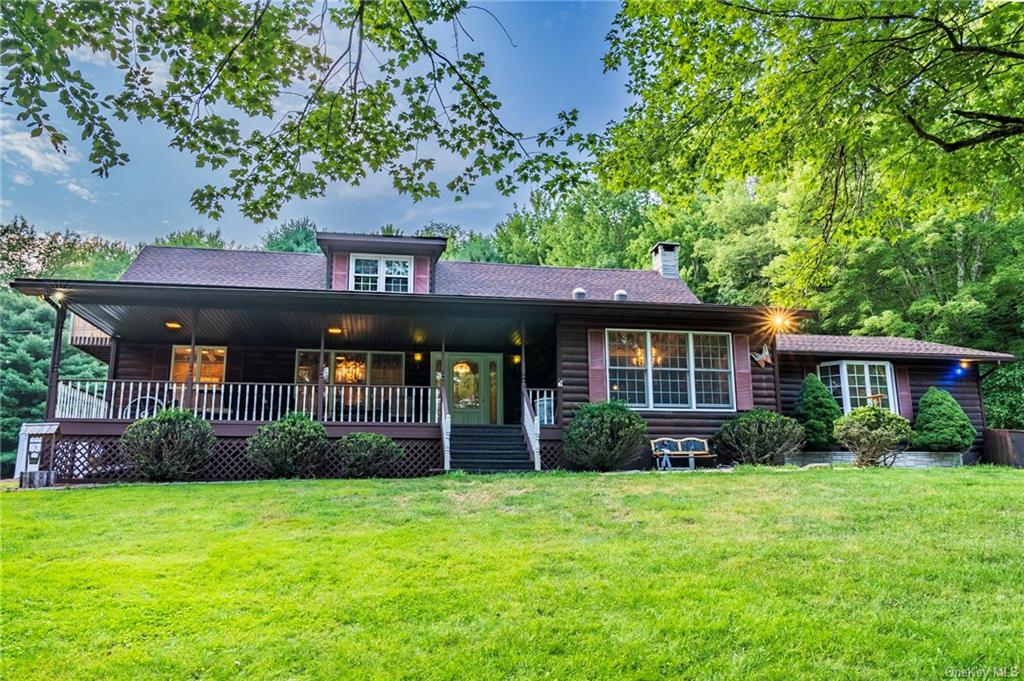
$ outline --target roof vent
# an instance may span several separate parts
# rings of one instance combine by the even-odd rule
[[[586,300],[586,291],[583,287],[578,287],[573,290],[572,295],[574,300]]]
[[[618,289],[613,295],[614,300],[620,302],[627,301],[628,295],[626,291],[622,289]]]

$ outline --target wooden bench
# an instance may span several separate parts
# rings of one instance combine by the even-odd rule
[[[679,439],[675,438],[660,438],[649,440],[655,465],[658,470],[671,470],[675,459],[686,459],[690,470],[695,468],[696,459],[715,459],[716,455],[710,452],[707,440],[693,437]]]

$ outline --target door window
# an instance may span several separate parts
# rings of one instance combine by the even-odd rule
[[[474,409],[479,408],[481,403],[480,386],[480,366],[478,362],[465,360],[461,360],[452,365],[452,407],[458,409]]]

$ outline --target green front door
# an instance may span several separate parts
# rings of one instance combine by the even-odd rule
[[[453,424],[502,424],[502,354],[448,352],[444,375]],[[440,353],[431,353],[431,364],[436,367],[440,365]]]

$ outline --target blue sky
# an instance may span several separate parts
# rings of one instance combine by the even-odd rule
[[[131,162],[104,179],[90,174],[86,147],[81,143],[67,156],[56,155],[42,139],[31,140],[4,110],[0,208],[5,219],[18,212],[41,229],[66,229],[133,241],[146,241],[174,229],[201,226],[221,229],[226,237],[244,245],[255,243],[260,234],[275,223],[253,224],[231,207],[218,222],[196,213],[188,203],[193,188],[216,179],[212,172],[195,168],[191,157],[168,148],[169,133],[154,122],[126,124],[118,130]],[[463,22],[475,41],[469,49],[483,49],[493,85],[503,104],[502,117],[507,126],[531,134],[554,125],[558,111],[579,108],[581,130],[601,130],[610,119],[619,118],[628,101],[623,73],[602,73],[603,43],[618,5],[612,2],[492,2],[485,5],[502,20],[516,44],[513,48],[499,26],[484,11],[469,11]],[[360,187],[333,185],[322,199],[291,202],[283,208],[280,220],[308,215],[323,229],[338,231],[371,231],[388,222],[410,231],[433,219],[487,232],[529,193],[525,189],[514,197],[504,197],[484,182],[459,204],[449,196],[417,203],[393,191],[388,178],[371,178]],[[101,63],[84,63],[81,67],[99,81],[115,76],[115,70]]]

